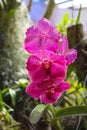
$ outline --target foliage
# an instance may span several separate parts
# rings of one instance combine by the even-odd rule
[[[0,0],[0,5],[4,10],[4,5],[7,4],[7,0]],[[23,1],[21,0],[15,0],[19,3]]]
[[[11,114],[10,113],[14,111],[13,108],[4,102],[3,97],[2,91],[0,89],[0,128],[3,130],[10,130],[8,129],[13,130],[18,130],[17,124],[18,125],[16,122],[13,118]],[[12,91],[11,90],[11,92],[12,92]],[[15,127],[12,127],[13,126]]]
[[[7,4],[7,0],[0,0],[0,5],[3,9],[4,8],[4,4]]]
[[[78,12],[77,18],[75,19],[70,19],[70,18],[68,13],[65,13],[63,17],[61,22],[57,25],[57,28],[62,35],[66,35],[67,29],[67,27],[71,26],[73,24],[79,24],[80,23],[81,9],[82,9],[80,5],[80,8]]]
[[[61,22],[57,25],[57,28],[61,34],[66,34],[66,30],[68,26],[76,22],[75,21],[74,19],[70,20],[69,15],[67,12],[65,15],[64,13],[64,15]]]
[[[10,122],[12,117],[10,117],[12,116],[8,113],[11,112],[14,110],[3,101],[2,92],[0,90],[0,111],[5,115],[5,119],[9,122]]]
[[[79,8],[78,15],[76,20],[76,24],[79,24],[80,20],[80,18],[82,8],[80,4],[80,10]]]
[[[60,128],[60,124],[59,120],[62,119],[66,119],[64,118],[65,116],[67,121],[69,116],[72,120],[72,117],[76,117],[78,116],[80,117],[87,116],[87,91],[85,87],[80,83],[78,83],[78,79],[75,73],[76,72],[72,72],[71,74],[66,80],[71,83],[71,88],[60,98],[56,104],[52,105],[39,104],[33,109],[29,119],[30,119],[31,123],[37,124],[36,123],[42,118],[44,118],[44,113],[47,111],[50,116],[50,119],[46,119],[47,121],[48,122],[54,125],[57,129],[61,130],[62,129],[62,125]],[[85,125],[84,126],[86,130],[87,128],[87,126]],[[63,107],[61,105],[62,103]],[[86,120],[83,121],[86,122]],[[85,120],[85,117],[84,118]],[[72,127],[72,124],[71,125]]]
[[[87,129],[86,122],[87,110],[87,91],[85,87],[85,86],[82,85],[82,83],[78,82],[78,79],[74,71],[72,71],[72,72],[66,80],[68,82],[70,82],[71,86],[69,90],[65,93],[62,96],[54,105],[50,105],[40,104],[39,100],[38,102],[37,100],[36,106],[32,111],[30,115],[29,119],[32,124],[38,124],[41,119],[46,121],[46,122],[50,123],[55,127],[60,130],[62,130],[64,125],[62,122],[61,124],[61,120],[64,120],[64,122],[68,120],[68,117],[70,120],[68,122],[74,118],[79,117],[78,119],[77,122],[80,118],[80,117],[84,117],[84,128]],[[4,103],[0,103],[0,112],[2,112],[5,116],[6,120],[11,121],[13,121],[13,119],[9,112],[14,110],[9,106],[7,105],[6,104],[3,100],[3,97],[7,98],[7,96],[8,94],[11,98],[11,100],[14,100],[12,104],[15,105],[16,97],[16,93],[21,91],[21,87],[25,89],[29,81],[26,79],[21,79],[18,81],[16,81],[16,85],[9,88],[7,88],[3,89],[0,93],[0,102],[2,102]],[[45,117],[46,115],[47,114],[51,117],[49,118]],[[68,123],[66,126],[66,129],[68,129]],[[10,130],[10,124],[9,126],[9,130]],[[11,97],[12,95],[13,92],[13,97]],[[15,92],[15,97],[14,95]],[[72,123],[71,126],[72,128]],[[10,92],[9,90],[10,88]]]
[[[35,124],[39,121],[43,114],[47,106],[48,105],[42,104],[40,104],[36,106],[33,110],[30,115],[30,122],[34,124]]]
[[[28,82],[28,80],[26,79],[20,79],[19,81],[15,81],[16,84],[13,86],[6,88],[5,88],[2,90],[0,90],[0,128],[2,128],[2,130],[18,130],[20,124],[15,121],[12,115],[12,114],[14,111],[14,107],[16,103],[16,94],[21,91],[21,88],[25,88]],[[10,104],[7,102],[10,101]]]

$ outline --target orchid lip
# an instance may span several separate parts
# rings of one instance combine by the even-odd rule
[[[42,64],[46,70],[49,70],[51,67],[51,62],[48,60],[44,60]]]

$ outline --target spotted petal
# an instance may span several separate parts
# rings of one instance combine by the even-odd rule
[[[66,66],[62,66],[62,65],[56,63],[52,63],[51,71],[51,75],[50,73],[51,77],[55,77],[53,78],[57,77],[59,81],[60,80],[64,80],[64,79],[66,75]]]
[[[42,65],[42,64],[39,63],[41,62],[40,59],[38,57],[31,55],[33,56],[30,56],[27,62],[27,66],[26,67],[28,71],[30,79],[34,82],[38,83],[39,82],[40,82],[46,77],[46,73]]]
[[[41,102],[43,102],[47,104],[53,104],[54,103],[60,98],[61,94],[60,92],[56,92],[53,94],[49,94],[51,93],[46,94],[46,92],[42,94],[41,94],[40,98]]]
[[[33,83],[32,83],[29,85],[28,86],[26,89],[26,93],[27,93],[35,99],[38,99],[42,91],[40,91],[40,90],[37,86],[37,84]]]

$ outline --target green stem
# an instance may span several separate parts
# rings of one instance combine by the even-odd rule
[[[56,120],[52,123],[56,129],[57,130],[62,130],[61,124],[60,123],[58,119]]]
[[[49,105],[47,106],[48,110],[52,111],[51,112],[53,117],[53,119],[48,121],[50,123],[57,129],[55,130],[62,130],[61,124],[60,123],[58,119],[56,120],[52,120],[56,117],[55,113],[55,109],[53,105]]]
[[[2,101],[0,101],[0,104],[5,106],[2,107],[6,106],[4,107],[8,107],[6,108],[11,109],[13,112],[13,108],[12,108],[4,102]]]
[[[76,21],[76,24],[79,24],[80,20],[81,13],[82,7],[80,4],[80,8],[78,14]]]
[[[55,109],[53,105],[47,105],[47,109],[51,111],[53,117],[55,117],[55,110],[53,109]]]

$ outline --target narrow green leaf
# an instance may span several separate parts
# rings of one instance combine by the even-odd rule
[[[48,105],[42,104],[38,105],[32,110],[32,111],[30,115],[29,119],[32,124],[36,124],[40,119],[42,116],[47,106]]]
[[[4,107],[2,111],[2,112],[4,115],[7,122],[10,122],[11,120],[11,116],[6,108]]]
[[[65,108],[63,108],[57,111],[56,114],[56,118],[64,117],[75,116],[79,116],[84,115],[82,116],[87,116],[87,105],[82,105],[84,106],[80,105],[78,106],[72,106]]]
[[[1,91],[3,96],[5,94],[6,94],[7,91],[8,93],[9,89],[10,88],[5,88]]]
[[[3,102],[2,93],[0,89],[0,112],[2,110],[4,106]]]
[[[4,7],[4,5],[2,0],[0,0],[0,5],[3,9]]]
[[[76,20],[76,24],[79,24],[80,20],[81,13],[82,7],[80,4],[80,10],[79,8],[78,15]]]
[[[7,0],[3,0],[5,4],[7,4]]]
[[[13,106],[15,105],[16,98],[16,94],[15,90],[9,89],[9,91],[11,98]]]
[[[0,101],[3,101],[2,97],[2,93],[0,89]]]
[[[0,5],[2,8],[3,9],[4,9],[4,5],[7,4],[7,0],[0,0]]]
[[[18,85],[23,88],[26,88],[27,84],[28,86],[29,81],[26,79],[20,79],[17,81],[15,81],[17,85]]]
[[[69,14],[67,13],[65,13],[62,20],[62,24],[64,25],[68,24],[69,18]]]

